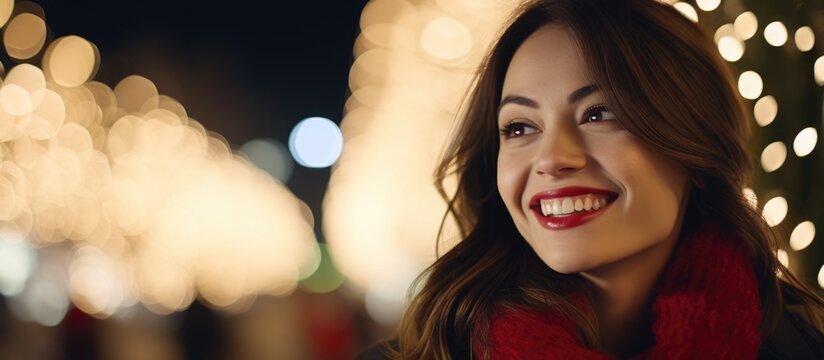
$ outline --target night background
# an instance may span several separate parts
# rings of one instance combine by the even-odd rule
[[[27,11],[45,19],[46,43],[29,58],[11,57],[7,38],[0,53],[4,89],[20,83],[29,102],[46,92],[66,104],[66,119],[31,108],[25,111],[5,99],[18,93],[0,91],[0,275],[0,359],[350,359],[363,347],[390,336],[406,303],[410,284],[453,240],[449,220],[444,224],[445,244],[435,242],[446,205],[432,187],[432,171],[470,79],[486,47],[519,0],[344,0],[269,2],[50,0],[14,2],[0,0],[0,11],[13,2],[15,10],[1,30],[6,34],[14,17]],[[815,240],[815,224],[824,224],[824,157],[816,144],[823,125],[824,45],[824,1],[694,0],[674,4],[682,12],[695,14],[739,79],[739,91],[754,114],[752,149],[755,171],[752,187],[742,190],[784,236],[776,255],[820,294],[824,285],[824,245]],[[312,168],[299,164],[288,151],[254,156],[241,148],[261,139],[285,148],[300,120],[322,116],[338,126],[343,148],[328,165]],[[57,85],[59,77],[45,71],[49,45],[67,35],[77,35],[95,45],[100,55],[92,78],[71,86]],[[179,105],[148,98],[140,111],[126,109],[127,89],[118,94],[117,84],[137,74]],[[274,174],[260,156],[287,161],[290,172]],[[185,117],[158,111],[185,108]],[[81,113],[90,103],[96,114]]]

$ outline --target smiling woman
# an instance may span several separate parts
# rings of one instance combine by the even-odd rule
[[[466,103],[466,110],[435,176],[463,235],[462,241],[438,259],[421,277],[422,286],[403,318],[396,341],[374,349],[371,354],[395,358],[573,359],[644,358],[821,358],[824,354],[822,323],[823,301],[775,258],[776,235],[740,190],[747,185],[752,163],[746,149],[750,120],[735,89],[735,82],[709,37],[674,8],[653,0],[535,0],[523,6],[488,54]],[[447,195],[442,184],[452,173],[459,177],[456,194]]]

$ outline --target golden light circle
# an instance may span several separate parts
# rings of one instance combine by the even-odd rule
[[[794,140],[793,145],[793,149],[797,156],[802,157],[806,156],[812,152],[816,145],[818,136],[816,129],[812,127],[809,127],[804,129],[799,132]]]
[[[440,17],[429,22],[424,28],[421,34],[420,41],[421,47],[428,53],[434,57],[447,60],[456,59],[464,56],[473,48],[473,40],[471,34],[464,24],[457,20],[447,17]]]
[[[713,38],[713,39],[717,45],[723,37],[729,37],[738,38],[734,28],[733,24],[728,23],[720,26],[715,32]]]
[[[824,85],[824,56],[820,56],[815,62],[814,65],[814,76],[815,80],[818,85]]]
[[[756,34],[758,26],[758,22],[757,18],[753,12],[748,11],[741,14],[735,19],[734,23],[734,27],[737,34],[739,38],[743,40],[747,40],[751,38]]]
[[[11,57],[22,60],[31,58],[39,53],[45,43],[47,32],[45,21],[41,18],[31,13],[21,13],[13,18],[6,27],[3,37],[3,41],[6,51]]]
[[[787,149],[784,143],[779,141],[776,141],[766,146],[761,155],[761,165],[765,172],[769,173],[774,171],[781,167],[786,159]]]
[[[721,0],[697,0],[696,5],[702,10],[707,12],[715,10],[720,4]]]
[[[781,21],[775,21],[770,23],[765,27],[764,32],[764,36],[767,43],[775,47],[779,47],[785,44],[788,38],[787,30],[785,26]]]
[[[13,12],[14,6],[14,0],[0,0],[0,27],[4,26],[10,17]]]
[[[683,14],[687,18],[694,22],[698,22],[698,15],[694,7],[688,3],[682,2],[678,2],[674,4],[673,3],[673,7]]]
[[[719,40],[718,45],[719,52],[724,59],[730,62],[734,62],[740,60],[744,53],[744,44],[737,39],[731,36],[724,36]]]
[[[753,71],[744,71],[739,77],[738,84],[738,88],[740,93],[744,98],[748,99],[753,100],[759,97],[763,89],[763,83],[762,79],[759,74]]]
[[[49,79],[62,86],[67,87],[75,87],[81,85],[93,77],[96,72],[99,65],[99,53],[95,45],[80,37],[72,35],[60,38],[52,42],[48,48],[44,57],[43,64],[44,71]]]
[[[788,209],[788,205],[786,199],[780,195],[769,200],[764,206],[762,213],[762,215],[770,227],[773,227],[780,224],[783,221],[787,214]]]
[[[772,95],[767,95],[758,100],[754,106],[754,117],[758,125],[762,127],[766,126],[773,122],[777,115],[778,109],[778,105],[776,100]]]
[[[815,235],[815,227],[813,221],[804,221],[797,225],[792,232],[790,236],[790,241],[789,241],[791,249],[795,251],[800,251],[804,249],[810,245],[814,239]]]
[[[795,42],[797,47],[801,52],[805,52],[810,51],[813,47],[815,43],[815,36],[813,30],[808,26],[803,26],[796,30],[794,37]]]

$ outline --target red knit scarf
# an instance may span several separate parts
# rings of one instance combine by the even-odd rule
[[[652,308],[654,319],[652,329],[656,342],[650,350],[632,359],[755,359],[760,345],[760,323],[759,296],[755,275],[741,245],[711,228],[705,226],[682,244],[659,279]],[[614,359],[610,356],[584,346],[576,334],[572,321],[556,313],[540,313],[533,311],[500,311],[491,317],[488,340],[491,359]],[[476,353],[483,354],[482,349],[475,348]]]

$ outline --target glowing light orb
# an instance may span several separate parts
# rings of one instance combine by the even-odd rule
[[[800,251],[804,249],[809,246],[812,242],[815,236],[815,227],[813,221],[804,221],[795,227],[790,236],[790,247],[795,251]]]
[[[678,2],[672,5],[672,6],[693,22],[698,22],[698,17],[697,12],[693,6],[688,3],[682,2]]]
[[[696,3],[698,7],[702,10],[707,12],[715,10],[720,4],[722,0],[697,0]]]
[[[769,173],[774,171],[781,167],[786,160],[787,150],[786,146],[783,142],[777,141],[779,142],[774,142],[766,146],[761,155],[761,165],[765,172]]]
[[[785,44],[788,38],[788,33],[786,28],[784,24],[779,21],[769,23],[764,30],[764,36],[767,43],[773,46],[779,47]]]
[[[746,99],[753,100],[759,97],[762,92],[763,88],[763,83],[762,79],[759,74],[753,71],[744,71],[739,77],[738,84],[738,88],[741,95]]]
[[[778,105],[776,100],[772,95],[767,95],[758,100],[754,106],[754,117],[758,125],[762,127],[766,126],[773,122],[777,115],[778,109]]]
[[[735,31],[738,35],[740,39],[745,40],[752,38],[757,32],[758,24],[757,18],[754,13],[748,11],[741,14],[735,19],[734,24]]]
[[[813,47],[815,43],[815,36],[813,30],[808,26],[803,26],[796,30],[794,37],[795,43],[800,52],[805,52],[810,51]]]
[[[797,156],[802,157],[806,156],[811,153],[814,149],[816,145],[817,141],[817,133],[816,129],[812,127],[808,127],[800,131],[796,137],[793,143],[793,149]]]
[[[764,206],[762,214],[769,226],[773,227],[779,224],[783,221],[787,214],[788,208],[788,204],[785,198],[780,196],[778,196],[769,200]]]
[[[67,36],[58,39],[51,43],[44,56],[43,65],[44,72],[51,80],[60,85],[66,87],[75,87],[84,83],[94,76],[99,65],[99,61],[100,57],[97,48],[90,42],[78,36]]]
[[[264,170],[282,183],[286,183],[290,178],[293,168],[293,164],[287,148],[278,141],[271,139],[253,139],[240,147],[239,151],[245,154],[253,164]]]
[[[328,119],[320,117],[310,117],[299,122],[293,129],[289,138],[289,149],[296,162],[305,167],[314,168],[323,168],[328,167],[335,163],[341,154],[343,145],[343,139],[341,131],[335,123]]]

